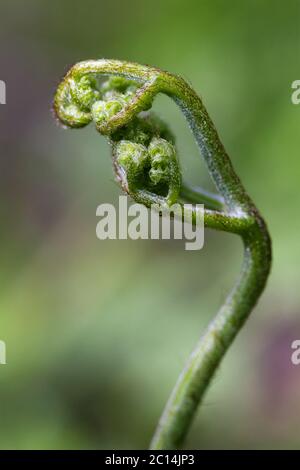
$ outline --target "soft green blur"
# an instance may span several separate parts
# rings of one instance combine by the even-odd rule
[[[50,110],[55,87],[70,65],[80,60],[106,57],[151,64],[181,75],[190,82],[202,97],[243,182],[267,221],[273,239],[274,259],[272,274],[262,299],[226,357],[199,411],[186,443],[186,448],[299,448],[300,368],[291,364],[291,341],[300,338],[299,240],[300,106],[291,104],[291,82],[300,78],[299,63],[300,41],[300,0],[281,2],[254,0],[156,0],[76,1],[5,0],[1,4],[0,57],[0,78],[7,83],[7,105],[0,105],[0,184],[1,232],[0,337],[7,345],[7,365],[0,365],[0,449],[35,449],[146,448],[167,398],[187,357],[201,333],[221,304],[237,276],[242,258],[242,247],[238,238],[227,234],[206,231],[204,249],[198,252],[185,251],[183,241],[99,241],[96,237],[96,207],[103,202],[117,202],[120,190],[114,181],[108,144],[92,127],[79,131],[65,131],[56,125]],[[170,125],[177,138],[182,167],[187,178],[209,189],[213,187],[185,122],[177,108],[164,97],[158,97],[154,108]]]

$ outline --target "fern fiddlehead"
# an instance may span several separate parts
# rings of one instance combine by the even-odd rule
[[[151,444],[152,449],[165,449],[176,448],[182,444],[194,416],[196,409],[225,353],[252,310],[264,288],[270,270],[271,260],[271,243],[266,225],[235,172],[213,124],[199,96],[182,78],[152,67],[114,60],[90,60],[79,63],[72,67],[60,84],[55,95],[54,110],[59,121],[67,127],[76,128],[83,127],[93,121],[97,130],[108,138],[112,148],[113,165],[117,179],[123,188],[134,200],[147,206],[156,203],[166,208],[173,204],[186,202],[204,204],[204,223],[206,227],[238,234],[244,243],[244,259],[242,269],[236,284],[218,313],[204,333],[189,359],[174,388],[160,420]],[[167,126],[150,111],[153,100],[158,93],[165,93],[179,106],[187,120],[219,194],[210,194],[199,188],[194,188],[183,182],[174,139]],[[191,222],[196,221],[197,207],[191,205]],[[100,83],[101,77],[110,77],[105,81]]]

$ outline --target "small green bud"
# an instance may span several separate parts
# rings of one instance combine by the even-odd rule
[[[122,107],[122,103],[121,102],[116,100],[107,102],[102,100],[100,100],[95,102],[92,106],[91,112],[92,114],[93,120],[98,124],[108,120],[120,111],[121,111]]]
[[[175,148],[172,144],[165,140],[160,138],[152,138],[152,140],[148,148],[148,152],[150,157],[151,163],[151,168],[149,172],[149,176],[152,182],[155,184],[166,182],[170,179],[171,167],[171,161],[176,159],[176,155]]]
[[[151,142],[148,148],[149,154],[152,158],[159,155],[168,159],[170,158],[174,158],[175,154],[175,148],[173,144],[164,139],[156,137],[154,137],[151,141]]]
[[[151,160],[151,168],[149,172],[149,176],[151,181],[155,184],[161,183],[163,182],[167,182],[169,177],[167,164],[166,163],[161,156],[158,156]]]
[[[62,116],[61,114],[61,118],[66,125],[70,127],[74,127],[76,128],[83,127],[91,122],[92,119],[91,114],[83,111],[77,106],[77,105],[73,104],[65,107]]]
[[[143,169],[145,164],[148,159],[148,154],[147,149],[144,145],[136,143],[129,141],[124,140],[119,142],[116,146],[116,154],[117,160],[120,165],[127,170],[133,167],[136,169]]]
[[[70,89],[70,94],[73,101],[82,109],[88,111],[92,105],[94,101],[100,98],[100,92],[96,89],[97,85],[95,78],[88,76],[84,76],[78,81],[72,81]]]
[[[113,90],[117,91],[121,93],[125,93],[129,87],[136,87],[135,82],[120,76],[115,76],[110,78],[102,84],[101,89],[102,92],[105,93],[108,91],[112,91]]]

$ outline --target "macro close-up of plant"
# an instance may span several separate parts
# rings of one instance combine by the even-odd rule
[[[151,449],[176,449],[182,446],[198,407],[218,367],[230,345],[248,317],[264,289],[271,265],[271,242],[266,223],[244,188],[220,139],[213,123],[200,98],[187,82],[180,77],[156,68],[123,61],[102,59],[79,62],[70,69],[57,88],[54,101],[54,111],[59,122],[68,128],[80,128],[93,123],[100,134],[106,137],[111,147],[113,167],[116,179],[122,189],[136,202],[149,207],[153,204],[158,204],[160,208],[166,210],[176,203],[183,205],[188,202],[190,210],[186,218],[190,224],[195,224],[198,209],[197,204],[204,204],[204,227],[238,235],[243,242],[244,258],[239,278],[217,314],[211,321],[193,351],[180,375],[163,412],[151,443]],[[207,191],[184,180],[181,168],[185,155],[178,155],[175,139],[169,126],[151,110],[153,102],[158,94],[163,94],[172,99],[184,115],[217,190],[215,194]]]
[[[299,208],[300,84],[299,68],[300,0],[275,1],[191,0],[126,0],[5,1],[1,2],[0,59],[0,207],[1,211],[0,330],[0,462],[21,450],[19,461],[35,461],[31,452],[41,451],[35,462],[80,461],[137,468],[154,465],[176,467],[217,463],[255,461],[265,450],[299,450],[300,394],[300,290],[298,286],[300,257],[298,212]]]

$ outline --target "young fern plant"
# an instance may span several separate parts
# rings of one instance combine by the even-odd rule
[[[256,303],[265,286],[271,263],[271,242],[265,222],[245,190],[220,140],[216,130],[200,98],[187,82],[177,76],[155,68],[134,63],[103,59],[80,62],[71,68],[58,87],[54,102],[54,109],[59,122],[70,128],[81,128],[93,121],[98,131],[107,138],[111,145],[113,165],[116,177],[123,190],[137,202],[149,207],[154,203],[167,210],[174,203],[190,202],[189,221],[194,224],[197,219],[197,204],[204,204],[204,227],[239,234],[244,244],[244,260],[239,278],[225,302],[200,339],[181,373],[164,410],[151,443],[151,449],[173,449],[182,446],[197,408],[219,364]],[[185,116],[219,194],[212,194],[183,182],[174,139],[167,126],[150,111],[154,98],[159,93],[163,93],[175,101]]]

